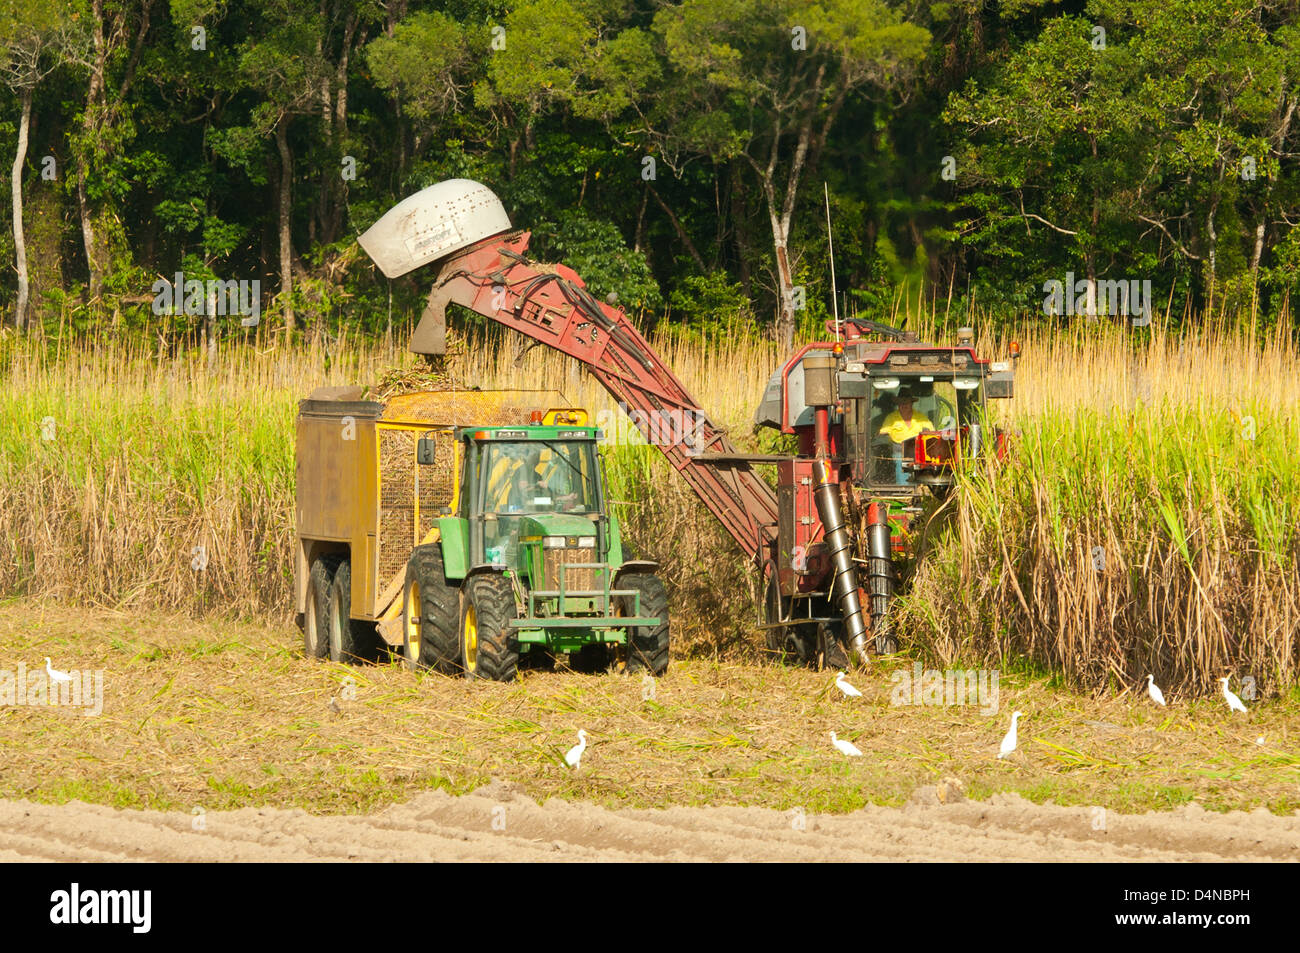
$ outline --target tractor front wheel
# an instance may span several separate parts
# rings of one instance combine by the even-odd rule
[[[508,624],[515,616],[514,594],[509,579],[496,573],[486,573],[470,577],[461,592],[460,651],[462,667],[467,678],[507,682],[515,678],[519,661],[518,641],[515,633]]]
[[[459,668],[458,590],[447,583],[440,544],[435,543],[416,547],[408,561],[403,596],[404,657],[408,668],[420,670],[433,670],[453,675]]]
[[[626,665],[628,671],[647,671],[656,676],[664,674],[669,666],[670,638],[669,608],[666,590],[661,580],[655,575],[628,572],[619,579],[617,587],[635,590],[639,595],[640,615],[659,618],[658,625],[630,627],[627,634]],[[631,597],[623,597],[622,612],[630,616],[636,608]]]

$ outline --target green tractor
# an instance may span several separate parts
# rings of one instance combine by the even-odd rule
[[[562,653],[574,657],[581,668],[614,668],[660,675],[668,668],[670,631],[666,593],[654,562],[626,559],[617,518],[606,510],[603,475],[597,448],[599,433],[582,410],[551,410],[523,426],[462,427],[455,430],[455,476],[450,506],[444,507],[429,538],[410,552],[401,600],[401,627],[404,656],[411,667],[498,681],[512,680],[520,666],[546,666]],[[416,459],[421,468],[436,466],[441,457],[439,435],[431,434],[419,438]]]

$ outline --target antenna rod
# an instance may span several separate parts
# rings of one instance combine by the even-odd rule
[[[832,290],[832,300],[834,312],[836,341],[840,341],[840,323],[833,251],[833,241],[831,231],[831,222],[828,187],[824,180],[824,191],[827,221],[828,243]]]

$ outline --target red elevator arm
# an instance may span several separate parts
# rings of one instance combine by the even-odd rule
[[[611,393],[652,445],[656,445],[750,558],[762,563],[775,539],[778,515],[776,494],[746,461],[711,462],[696,459],[698,454],[735,454],[735,449],[620,309],[599,302],[588,292],[582,279],[566,265],[543,265],[527,259],[528,231],[498,234],[458,252],[444,262],[420,324],[412,338],[412,350],[429,354],[419,344],[444,326],[446,304],[457,303],[579,360]]]

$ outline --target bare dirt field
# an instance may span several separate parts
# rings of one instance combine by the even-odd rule
[[[505,783],[495,783],[459,798],[437,790],[366,816],[313,816],[301,810],[253,808],[199,815],[114,809],[77,802],[57,806],[21,801],[0,802],[0,861],[345,861],[1057,861],[1294,861],[1300,858],[1300,817],[1280,818],[1265,812],[1217,814],[1192,806],[1161,814],[1099,816],[1093,809],[1035,805],[1015,795],[997,794],[987,802],[939,802],[934,788],[919,789],[913,803],[901,808],[869,807],[839,816],[732,807],[617,810],[554,799],[540,805]]]

